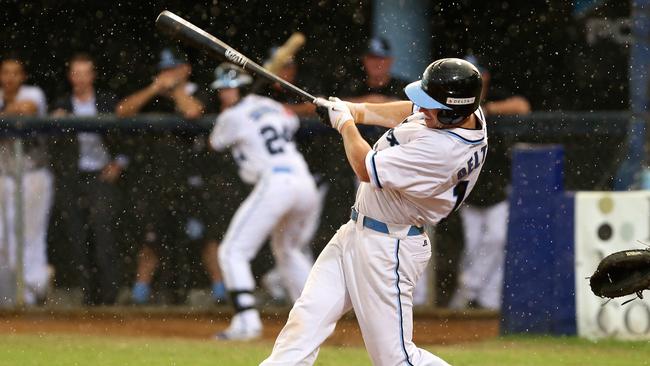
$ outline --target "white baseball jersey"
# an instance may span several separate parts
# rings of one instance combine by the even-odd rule
[[[282,104],[268,98],[252,94],[245,97],[236,105],[223,112],[218,118],[215,126],[210,136],[210,143],[215,150],[223,150],[231,147],[232,154],[239,167],[239,175],[244,182],[254,184],[259,181],[261,177],[275,169],[287,168],[297,173],[309,173],[308,167],[302,156],[298,151],[292,138],[299,126],[299,120],[296,115],[284,108]]]
[[[485,119],[480,107],[475,113],[481,125],[480,129],[473,130],[461,128],[441,129],[432,129],[425,126],[424,114],[416,112],[394,128],[386,132],[376,143],[366,157],[366,166],[370,179],[370,183],[361,183],[357,193],[355,208],[361,213],[386,223],[418,225],[435,224],[447,216],[459,206],[475,185],[487,153],[487,136]],[[441,156],[440,151],[449,152]]]
[[[427,235],[411,226],[437,222],[458,207],[476,182],[487,153],[486,123],[480,108],[475,114],[481,126],[475,130],[456,128],[440,130],[427,128],[422,113],[415,113],[380,138],[366,157],[366,167],[371,179],[371,183],[361,183],[357,193],[356,210],[349,221],[341,227],[318,257],[300,296],[290,313],[287,323],[278,336],[272,354],[261,364],[265,366],[288,365],[311,365],[315,362],[321,343],[332,333],[339,318],[353,308],[372,363],[378,366],[406,365],[421,366],[450,366],[446,362],[428,351],[417,347],[413,341],[413,288],[424,273],[431,256],[431,247]]]

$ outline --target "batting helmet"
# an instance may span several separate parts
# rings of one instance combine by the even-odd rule
[[[239,88],[243,86],[249,85],[253,82],[253,78],[243,69],[231,63],[222,63],[214,70],[215,79],[210,86],[212,89],[235,88]]]
[[[411,83],[405,88],[405,93],[412,102],[422,108],[440,110],[437,117],[442,124],[454,125],[462,121],[474,112],[479,106],[482,87],[482,81],[480,73],[474,65],[467,61],[456,58],[445,58],[434,61],[426,68],[423,74],[422,80]]]

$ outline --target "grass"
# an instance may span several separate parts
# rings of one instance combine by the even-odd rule
[[[75,335],[65,334],[6,334],[0,336],[0,366],[75,366],[110,366],[114,365],[127,366],[161,365],[180,366],[221,366],[256,365],[267,356],[273,344],[267,342],[251,343],[219,343],[211,341],[180,339]],[[506,337],[483,342],[427,347],[431,351],[456,366],[491,366],[538,365],[567,366],[572,365],[611,366],[650,365],[650,343],[610,341],[592,342],[575,338],[531,337]],[[316,365],[371,365],[364,348],[345,347],[325,347],[321,351]]]

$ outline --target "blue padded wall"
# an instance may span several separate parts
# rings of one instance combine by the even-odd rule
[[[573,255],[573,222],[574,212],[573,195],[564,192],[563,177],[564,149],[558,145],[541,145],[519,144],[513,149],[512,164],[512,192],[510,198],[510,212],[504,281],[501,329],[502,334],[525,333],[550,334],[575,334],[574,270]]]

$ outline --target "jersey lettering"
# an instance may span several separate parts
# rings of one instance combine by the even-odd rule
[[[283,131],[279,132],[272,126],[263,126],[260,130],[260,132],[263,137],[265,141],[265,145],[269,154],[273,155],[284,152],[284,148],[285,143],[291,141],[292,137],[290,132],[286,127]]]
[[[391,148],[393,146],[399,145],[399,142],[394,135],[394,129],[390,129],[387,133],[386,136],[387,140],[390,144]]]
[[[451,212],[453,212],[457,210],[464,200],[467,192],[467,188],[469,183],[469,181],[461,181],[454,187],[453,192],[454,197],[456,197],[456,202]]]
[[[266,106],[262,106],[254,110],[250,113],[251,118],[256,121],[258,120],[264,115],[268,113],[272,113],[275,112],[275,109]]]
[[[460,180],[470,174],[480,166],[485,160],[487,149],[487,145],[481,148],[481,156],[478,151],[474,151],[473,155],[468,159],[466,163],[466,167],[461,168],[457,173],[457,179]]]

